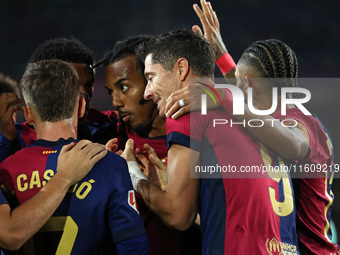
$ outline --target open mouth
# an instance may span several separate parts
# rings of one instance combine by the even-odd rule
[[[130,119],[131,115],[132,114],[125,113],[121,113],[120,115],[120,119],[124,122],[126,122]]]
[[[159,99],[155,100],[154,102],[157,106],[158,110],[159,109],[161,101],[160,97]]]

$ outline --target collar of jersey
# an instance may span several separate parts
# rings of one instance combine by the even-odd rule
[[[33,146],[50,147],[60,145],[64,145],[68,144],[72,142],[78,142],[77,140],[71,137],[66,140],[63,138],[61,138],[56,141],[50,141],[42,139],[38,139],[35,143],[30,146]]]

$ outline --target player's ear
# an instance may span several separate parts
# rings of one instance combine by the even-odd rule
[[[180,58],[176,61],[175,68],[176,66],[178,76],[181,81],[187,80],[186,79],[189,73],[190,69],[190,67],[188,61],[184,58]]]
[[[24,115],[26,120],[29,123],[27,124],[33,125],[34,123],[34,118],[32,113],[32,109],[31,108],[27,106],[23,106]]]
[[[253,82],[251,78],[247,76],[245,76],[244,80],[246,87],[246,89],[252,87],[253,87]]]
[[[78,114],[78,118],[82,118],[85,114],[86,108],[86,102],[85,98],[81,96],[79,99]]]

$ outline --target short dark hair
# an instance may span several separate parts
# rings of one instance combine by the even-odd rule
[[[297,86],[298,65],[298,61],[295,53],[288,45],[281,41],[277,39],[270,39],[266,40],[257,41],[247,48],[241,57],[239,63],[250,66],[264,78],[284,78],[281,82],[276,85],[289,87],[293,86]]]
[[[14,80],[9,77],[4,75],[5,74],[0,73],[0,95],[4,93],[14,93],[19,97],[20,97],[20,93],[18,85],[18,83]]]
[[[103,58],[95,65],[97,66],[103,64],[105,67],[122,59],[128,56],[136,56],[136,66],[140,71],[144,79],[146,85],[148,83],[147,82],[144,75],[145,64],[144,66],[144,59],[139,58],[137,57],[137,53],[138,49],[144,47],[152,40],[153,36],[144,34],[142,35],[134,36],[127,38],[127,39],[116,42],[113,48],[105,53]]]
[[[25,101],[29,105],[36,111],[42,121],[56,122],[65,119],[70,119],[73,115],[79,94],[79,84],[77,72],[75,70],[72,65],[63,61],[54,59],[56,60],[44,60],[33,63],[29,63],[24,74],[20,84]]]
[[[193,73],[202,77],[213,77],[215,65],[215,55],[207,40],[191,30],[183,29],[175,30],[158,36],[153,39],[147,47],[138,52],[139,57],[145,59],[148,54],[152,54],[152,62],[161,64],[164,69],[171,72],[176,62],[179,58],[185,58],[192,69]]]
[[[72,63],[76,63],[85,64],[92,66],[94,61],[93,59],[93,55],[92,51],[77,39],[72,37],[73,38],[58,38],[46,41],[40,45],[38,47],[33,54],[29,62],[35,62],[43,60],[56,59],[62,60],[66,62]]]

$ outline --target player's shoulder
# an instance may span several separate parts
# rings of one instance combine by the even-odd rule
[[[166,118],[166,131],[167,135],[171,133],[172,132],[181,132],[186,133],[190,132],[190,116],[193,114],[188,113],[175,120],[171,118]]]
[[[125,170],[127,169],[127,165],[126,161],[123,157],[119,156],[114,153],[110,152],[108,152],[106,156],[98,162],[95,166],[97,168],[101,168],[105,170],[103,171],[107,171],[109,172],[113,170],[116,172],[117,171]]]
[[[22,162],[23,159],[26,159],[31,156],[29,156],[32,150],[32,147],[25,147],[17,151],[13,154],[4,159],[4,161],[0,163],[0,164],[5,165],[10,165],[16,162],[16,164]]]
[[[311,113],[308,115],[304,113],[299,109],[297,107],[295,108],[287,109],[287,113],[286,116],[287,117],[283,116],[287,119],[291,118],[289,119],[295,120],[303,125],[305,128],[310,130],[311,131],[319,130],[321,129],[325,131],[326,129],[324,125],[318,117],[313,113]]]
[[[97,181],[103,185],[103,189],[105,187],[110,190],[115,190],[120,189],[125,186],[129,183],[131,183],[130,175],[129,174],[127,164],[125,159],[109,151],[106,156],[97,163],[90,172],[89,177]]]

